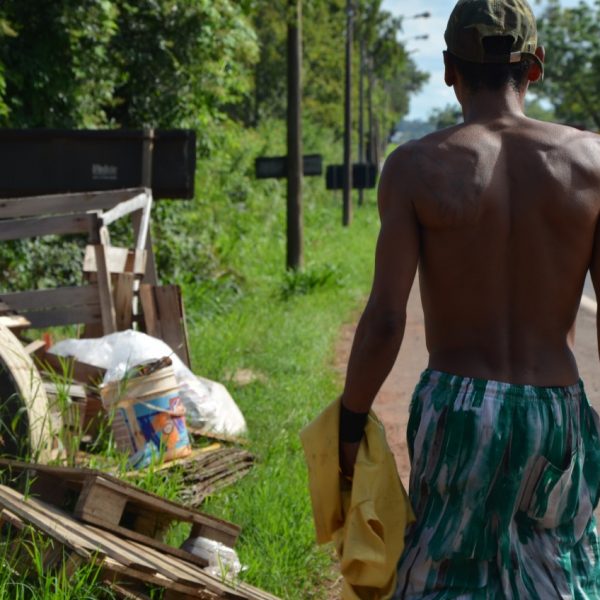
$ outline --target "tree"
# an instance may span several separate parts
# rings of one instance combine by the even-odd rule
[[[109,0],[3,0],[3,16],[17,34],[6,38],[0,46],[0,62],[3,66],[6,83],[5,101],[8,108],[0,118],[0,125],[18,127],[94,127],[107,124],[105,108],[111,103],[112,93],[118,74],[109,54],[109,44],[116,31],[117,8]]]
[[[241,6],[233,0],[138,0],[3,0],[0,16],[0,36],[9,22],[17,35],[0,44],[0,63],[5,69],[7,107],[0,121],[0,125],[18,127],[90,127],[109,126],[142,127],[202,126],[216,118],[250,91],[252,66],[257,57],[256,39],[244,12],[251,4],[248,0]]]
[[[582,2],[574,8],[562,8],[557,0],[550,0],[550,4],[538,21],[539,37],[547,52],[545,80],[537,89],[537,93],[540,97],[545,98],[553,105],[558,118],[566,122],[600,130],[600,0],[596,0],[593,6]]]
[[[463,121],[462,111],[459,105],[455,104],[447,104],[442,108],[436,108],[431,111],[427,121],[437,130],[457,125]]]

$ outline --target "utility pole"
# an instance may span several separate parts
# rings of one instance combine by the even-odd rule
[[[347,0],[346,10],[347,14],[346,55],[345,105],[344,118],[344,156],[343,199],[343,216],[342,220],[343,226],[349,226],[352,219],[352,206],[351,202],[352,182],[352,161],[351,144],[352,122],[351,86],[352,74],[352,47],[353,11],[352,0]]]
[[[364,150],[364,81],[365,55],[364,32],[360,39],[360,51],[359,70],[359,121],[358,134],[359,138],[358,143],[358,161],[362,166],[365,157]],[[359,190],[358,205],[362,206],[364,199],[364,191],[362,187]]]
[[[287,71],[288,83],[287,112],[287,255],[286,265],[288,269],[297,270],[301,268],[303,260],[302,190],[303,164],[301,118],[301,79],[302,57],[301,27],[302,21],[302,0],[288,0],[288,67]]]

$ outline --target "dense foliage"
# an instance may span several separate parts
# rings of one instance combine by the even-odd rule
[[[548,100],[554,108],[557,118],[567,123],[600,131],[600,1],[596,0],[592,3],[580,2],[577,6],[563,9],[558,0],[550,0],[549,5],[538,22],[540,40],[546,50],[546,70],[543,85],[537,87],[538,95]]]
[[[203,281],[227,271],[226,250],[243,231],[240,219],[248,208],[247,199],[266,185],[253,180],[253,152],[271,155],[285,153],[286,47],[290,0],[3,0],[0,10],[0,126],[21,128],[38,127],[77,128],[122,127],[189,127],[197,130],[199,157],[196,199],[192,203],[160,202],[154,211],[159,271],[163,279],[182,282]],[[326,151],[328,161],[340,161],[342,148],[331,145],[341,134],[343,124],[345,0],[303,0],[303,102],[305,152]],[[409,94],[420,86],[426,76],[417,69],[396,36],[403,24],[381,8],[382,0],[361,0],[357,5],[355,32],[354,73],[358,75],[360,60],[358,39],[364,38],[366,51],[363,63],[375,117],[370,129],[385,132],[407,112]],[[12,287],[47,286],[50,282],[75,283],[79,274],[66,275],[64,265],[77,265],[81,250],[69,250],[62,240],[22,241],[0,247],[0,273]],[[358,109],[358,76],[354,77],[355,116]],[[280,138],[266,137],[256,131],[279,132]],[[44,256],[62,257],[60,261],[44,261]]]

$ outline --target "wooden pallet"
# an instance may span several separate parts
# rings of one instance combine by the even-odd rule
[[[85,523],[97,526],[134,542],[144,544],[152,549],[206,567],[206,561],[179,548],[172,547],[161,541],[164,533],[172,523],[181,522],[192,523],[190,537],[207,537],[233,548],[241,529],[234,524],[186,507],[135,487],[105,473],[88,469],[56,467],[0,459],[0,471],[4,471],[5,481],[14,481],[21,490],[28,490],[28,495],[41,498],[48,504],[68,511],[76,518]]]
[[[277,600],[274,596],[243,584],[233,587],[206,572],[196,564],[157,550],[144,544],[80,521],[73,516],[45,502],[22,494],[8,487],[0,485],[0,520],[11,525],[11,531],[22,534],[32,527],[57,543],[50,553],[43,557],[44,567],[49,569],[64,564],[71,570],[83,563],[91,563],[101,568],[102,579],[114,582],[115,586],[124,590],[132,597],[144,598],[141,588],[147,584],[164,588],[167,592],[165,597],[175,600],[226,598],[232,600]],[[127,588],[132,581],[138,588]]]

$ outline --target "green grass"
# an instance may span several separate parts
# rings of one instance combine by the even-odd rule
[[[245,415],[249,430],[250,448],[258,462],[247,477],[204,503],[202,509],[239,524],[243,530],[236,549],[246,569],[244,579],[286,599],[326,598],[336,576],[332,549],[316,547],[305,465],[298,433],[341,390],[341,377],[333,367],[334,347],[342,325],[355,319],[368,292],[372,276],[374,246],[379,223],[372,191],[366,195],[367,204],[356,211],[352,227],[341,227],[341,193],[325,192],[323,178],[304,180],[305,266],[299,273],[285,270],[285,180],[255,181],[252,172],[255,155],[284,153],[268,139],[285,139],[279,126],[268,132],[224,133],[224,148],[208,161],[199,161],[197,199],[188,205],[160,203],[157,209],[162,224],[156,237],[162,252],[161,270],[183,284],[194,371],[198,374],[225,383]],[[97,570],[83,568],[69,580],[61,573],[28,576],[13,574],[7,566],[10,561],[0,553],[0,598],[104,598],[112,595],[95,581]],[[182,484],[181,474],[168,474],[149,468],[131,481],[144,488],[176,501]],[[117,453],[110,438],[106,438],[92,467],[125,472],[125,458]],[[233,375],[242,368],[252,371],[258,378],[244,386],[236,386]],[[322,151],[331,164],[334,145],[324,134],[318,136],[324,148],[306,148],[311,151]],[[169,542],[180,543],[187,535],[190,526],[169,531]]]
[[[252,451],[257,455],[258,463],[250,475],[208,503],[206,509],[243,526],[238,549],[242,562],[248,566],[245,579],[285,598],[324,597],[332,563],[331,549],[316,549],[305,466],[298,433],[340,390],[340,378],[333,368],[333,350],[341,325],[354,317],[368,290],[372,276],[373,254],[378,221],[373,199],[356,213],[354,225],[347,229],[342,228],[339,197],[315,190],[313,196],[308,195],[306,217],[306,268],[300,273],[286,273],[283,264],[285,255],[283,214],[281,210],[259,239],[250,237],[238,247],[233,265],[245,280],[244,292],[236,298],[223,299],[224,309],[216,312],[211,305],[204,315],[202,302],[188,302],[187,309],[193,323],[191,331],[193,361],[197,372],[226,383],[247,419]],[[251,384],[238,388],[227,378],[241,368],[251,370],[262,377]]]

